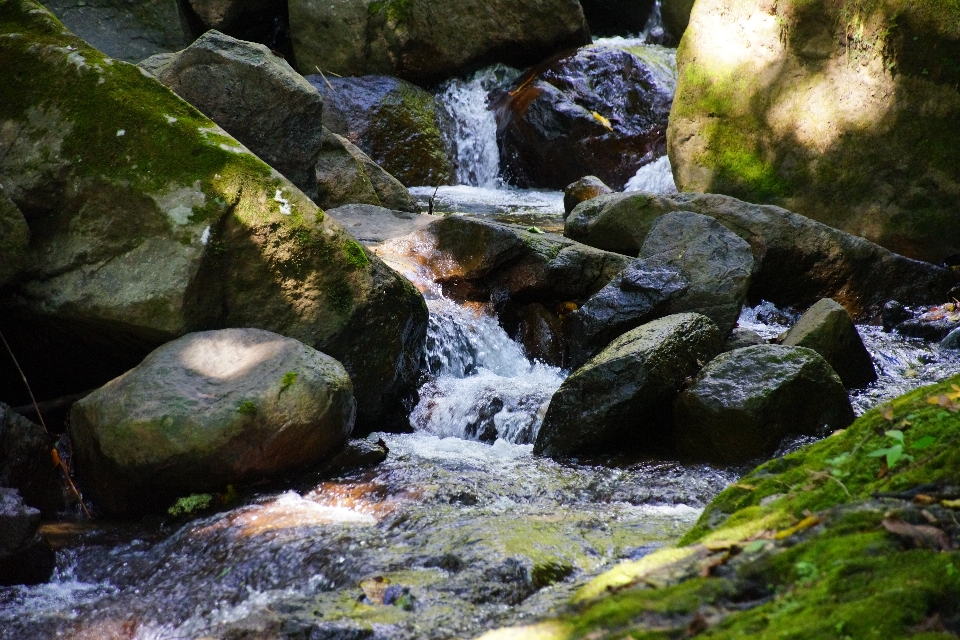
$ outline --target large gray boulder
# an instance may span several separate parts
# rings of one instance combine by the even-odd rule
[[[809,348],[821,355],[837,373],[844,385],[848,389],[864,387],[877,379],[877,374],[870,356],[855,325],[844,307],[830,299],[822,299],[805,312],[780,341],[783,345]]]
[[[377,164],[361,150],[344,137],[335,134],[324,128],[315,168],[315,183],[316,195],[314,200],[321,208],[328,209],[350,204],[373,205],[414,213],[420,209],[406,187]]]
[[[723,335],[727,335],[735,324],[747,294],[754,260],[748,243],[711,218],[690,212],[674,212],[658,218],[645,241],[639,258],[569,317],[572,365],[576,368],[604,348],[610,341],[627,331],[659,317],[684,312],[697,312],[712,319]]]
[[[30,230],[21,212],[8,196],[2,186],[0,186],[0,286],[11,280],[21,268],[27,249],[30,237]]]
[[[48,0],[43,4],[72,32],[109,56],[124,61],[135,63],[158,53],[177,51],[190,43],[187,35],[188,29],[178,8],[177,0]]]
[[[856,316],[891,299],[911,304],[941,299],[957,280],[949,270],[895,254],[873,243],[776,206],[752,204],[724,195],[692,193],[661,195],[637,193],[603,195],[578,206],[566,220],[564,234],[572,239],[598,248],[637,256],[654,221],[660,216],[672,211],[691,211],[712,217],[748,242],[754,252],[755,268],[749,298],[768,300],[779,305],[809,306],[825,296],[834,299]]]
[[[334,3],[327,0],[290,0],[289,7],[292,40],[298,67],[310,73],[315,67],[344,76],[359,76],[369,74],[393,75],[419,84],[435,82],[493,62],[502,62],[519,67],[530,65],[559,51],[590,43],[590,34],[578,0],[464,0],[460,2],[436,2],[432,0],[344,0]]]
[[[0,301],[0,325],[26,367],[40,399],[55,398],[99,386],[130,368],[154,348],[191,331],[234,326],[263,328],[291,337],[340,359],[351,375],[360,404],[358,422],[371,430],[405,425],[405,401],[416,385],[428,314],[421,294],[407,281],[366,250],[291,183],[162,84],[130,65],[115,63],[69,33],[37,3],[25,0],[0,5],[3,20],[21,36],[0,39],[0,65],[13,71],[5,76],[5,100],[0,101],[0,181],[30,226],[32,238],[21,272]],[[0,359],[0,396],[19,405],[23,385],[8,359]]]
[[[852,424],[854,416],[848,395],[838,376],[822,357],[810,349],[777,345],[758,345],[739,349],[722,354],[710,362],[697,376],[692,386],[677,397],[674,412],[678,449],[684,454],[696,459],[720,463],[741,463],[774,453],[784,438],[791,435],[822,436]]]
[[[714,323],[704,315],[684,313],[655,320],[620,336],[599,354],[573,373],[553,396],[535,441],[534,454],[558,456],[581,452],[640,450],[654,450],[672,445],[670,407],[683,382],[720,351],[722,336]]]
[[[39,510],[45,518],[53,518],[64,506],[62,489],[52,457],[52,440],[43,427],[19,415],[4,403],[0,403],[0,487],[16,488],[26,504]]]
[[[445,267],[437,279],[451,294],[462,299],[503,302],[510,298],[520,302],[568,301],[585,299],[598,291],[628,264],[629,259],[624,256],[595,249],[554,234],[539,232],[535,229],[466,216],[446,216],[430,224],[425,232],[433,249],[431,259],[440,261]]]
[[[261,44],[245,42],[211,29],[187,48],[173,56],[164,56],[165,63],[156,76],[160,81],[223,128],[264,161],[285,176],[311,198],[316,196],[316,179],[314,173],[323,135],[322,117],[323,97],[282,59]],[[148,61],[144,66],[149,68],[153,63]]]
[[[36,534],[40,519],[40,511],[24,504],[16,489],[0,487],[0,586],[9,586],[22,584],[31,585],[46,582],[52,574],[55,564],[55,554],[48,544]]]
[[[178,496],[225,489],[226,485],[246,483],[323,461],[341,449],[353,430],[356,407],[350,378],[340,362],[295,340],[258,329],[229,329],[188,334],[153,351],[140,365],[79,401],[72,408],[70,430],[79,476],[88,495],[101,512],[127,516],[167,505]]]
[[[408,186],[454,184],[455,172],[444,131],[449,127],[442,106],[432,94],[409,82],[388,76],[339,77],[310,75],[306,78],[323,95],[325,107],[324,123],[327,128],[356,145],[386,171]]]

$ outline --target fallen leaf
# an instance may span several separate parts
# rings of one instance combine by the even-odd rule
[[[960,499],[955,499],[953,500],[942,500],[940,504],[946,507],[954,509],[960,509]]]
[[[595,111],[590,112],[596,120],[609,131],[613,133],[613,128],[611,123],[608,119]]]
[[[879,409],[880,413],[882,417],[889,421],[893,421],[894,417],[893,407],[890,405],[885,405]]]
[[[756,486],[742,483],[735,483],[729,486],[749,491],[752,491],[756,489]]]
[[[913,503],[924,505],[928,505],[936,502],[936,499],[931,496],[924,494],[918,494],[913,497]]]
[[[384,596],[390,584],[389,580],[381,576],[377,576],[361,581],[360,586],[366,596],[372,604],[382,605],[384,602]]]
[[[884,528],[895,535],[911,539],[915,545],[942,551],[948,551],[952,549],[952,545],[948,536],[939,528],[928,525],[914,525],[904,522],[898,518],[884,518],[881,523]]]

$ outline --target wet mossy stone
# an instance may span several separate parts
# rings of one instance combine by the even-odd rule
[[[370,74],[391,75],[426,86],[495,62],[501,62],[517,67],[528,66],[560,51],[590,43],[590,33],[578,0],[542,0],[533,4],[527,0],[460,0],[453,2],[436,2],[432,0],[345,0],[335,3],[322,0],[289,0],[289,12],[294,53],[300,70],[311,73],[318,67],[327,75],[358,76]]]
[[[344,137],[336,135],[325,128],[315,168],[316,203],[323,208],[328,209],[351,204],[380,206],[395,210],[416,212],[420,209],[406,187],[376,163],[359,148]]]
[[[73,35],[36,2],[17,0],[0,4],[0,65],[8,70],[0,87],[0,181],[31,229],[31,243],[16,284],[4,299],[2,318],[15,318],[18,327],[46,326],[62,349],[35,349],[28,335],[12,347],[32,353],[33,380],[58,379],[43,395],[53,398],[101,385],[163,343],[194,330],[233,326],[258,327],[284,334],[337,357],[351,374],[359,404],[359,422],[375,429],[402,423],[405,397],[413,390],[425,337],[427,313],[423,298],[411,284],[363,249],[336,221],[327,218],[302,192],[169,89],[133,65],[108,58]],[[0,364],[0,387],[5,397],[18,396],[23,383],[8,364]]]
[[[622,335],[567,378],[552,398],[534,443],[534,454],[554,457],[587,452],[620,452],[626,450],[658,451],[670,446],[673,441],[670,414],[671,403],[685,380],[719,352],[722,342],[721,333],[708,317],[694,313],[682,313],[652,321]]]
[[[694,459],[722,463],[742,463],[774,452],[785,437],[793,435],[821,436],[834,430],[845,428],[854,420],[854,414],[846,391],[836,373],[822,357],[811,349],[776,345],[757,345],[724,353],[708,363],[696,377],[692,386],[677,397],[674,412],[678,449]]]
[[[70,431],[78,472],[86,492],[101,513],[126,516],[168,506],[179,496],[222,490],[229,484],[249,483],[331,458],[344,444],[353,430],[356,408],[350,376],[337,360],[288,337],[257,329],[226,329],[188,334],[155,350],[140,365],[77,402],[71,412]]]
[[[30,239],[30,230],[21,212],[5,193],[4,189],[0,186],[0,285],[5,284],[13,278],[21,268]]]
[[[804,313],[779,342],[783,345],[805,347],[816,351],[830,364],[848,389],[864,387],[877,379],[877,374],[870,355],[863,343],[855,325],[844,307],[829,298],[819,301]]]
[[[452,184],[455,180],[455,171],[445,133],[449,128],[443,107],[432,94],[409,82],[389,76],[371,76],[339,78],[331,76],[309,75],[308,79],[325,98],[324,125],[355,144],[386,171],[407,186]]]
[[[725,336],[735,324],[747,294],[753,266],[753,258],[749,244],[711,218],[691,212],[674,212],[658,218],[645,241],[639,258],[569,317],[572,365],[578,366],[597,353],[616,337],[653,319],[682,312],[696,312],[711,318]]]
[[[960,250],[955,194],[960,187],[960,101],[960,5],[944,0],[863,2],[848,0],[783,0],[759,3],[755,0],[697,0],[677,55],[679,78],[667,135],[668,150],[679,190],[723,193],[753,202],[776,204],[865,238],[904,255],[937,263]]]
[[[211,29],[175,56],[163,56],[156,78],[219,125],[265,162],[285,176],[314,201],[316,192],[315,168],[323,134],[323,98],[307,81],[264,45],[239,40]],[[144,68],[158,67],[148,60]]]
[[[664,195],[637,193],[616,193],[598,197],[580,204],[565,220],[564,235],[590,246],[631,255],[638,254],[654,221],[662,215],[674,211],[691,211],[712,217],[749,243],[753,251],[755,264],[749,297],[752,301],[768,300],[778,305],[806,307],[827,296],[843,305],[855,317],[892,299],[908,304],[928,304],[930,300],[942,300],[957,279],[948,269],[895,254],[867,240],[833,228],[777,206],[752,204],[726,195],[695,193]]]

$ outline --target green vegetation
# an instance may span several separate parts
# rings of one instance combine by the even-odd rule
[[[919,389],[867,413],[847,429],[795,453],[764,464],[729,487],[714,500],[678,548],[665,549],[613,569],[583,587],[562,618],[507,637],[561,640],[689,637],[728,638],[856,639],[861,638],[955,638],[960,628],[960,513],[960,380],[959,376],[932,387]]]
[[[251,400],[244,400],[239,403],[237,407],[237,412],[244,415],[255,415],[257,412],[257,407],[255,402]]]
[[[172,516],[176,517],[183,516],[189,516],[199,511],[206,510],[211,504],[214,497],[210,494],[205,493],[203,494],[195,494],[185,497],[179,498],[173,506],[168,509],[168,513]]]

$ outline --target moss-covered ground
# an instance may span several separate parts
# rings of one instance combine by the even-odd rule
[[[664,549],[613,569],[582,588],[563,615],[551,622],[488,633],[488,639],[679,638],[696,636],[726,638],[856,639],[861,638],[956,638],[960,632],[960,508],[960,380],[960,375],[931,387],[922,388],[868,412],[847,429],[799,451],[760,466],[718,495],[677,548]]]

